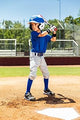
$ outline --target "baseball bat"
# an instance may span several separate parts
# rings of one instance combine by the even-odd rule
[[[54,31],[58,31],[57,30],[56,26],[52,25],[41,15],[40,15],[43,19],[45,22],[46,23],[51,27],[53,26],[54,27]]]

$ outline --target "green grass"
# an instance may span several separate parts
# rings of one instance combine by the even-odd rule
[[[0,67],[0,77],[11,77],[24,76],[28,76],[30,72],[30,71],[29,67]],[[50,75],[58,75],[56,76],[63,75],[75,75],[80,76],[80,67],[57,67],[53,66],[55,67],[48,67],[48,68]],[[38,69],[37,73],[37,77],[38,76],[42,75],[41,71]]]

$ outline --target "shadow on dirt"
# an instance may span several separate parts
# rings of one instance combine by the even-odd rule
[[[38,102],[39,105],[39,102],[43,101],[47,104],[65,104],[72,103],[76,103],[73,99],[66,97],[61,94],[54,94],[56,95],[48,96],[36,99],[35,101],[29,101],[22,99],[18,98],[8,102],[6,101],[0,101],[0,106],[7,106],[9,108],[17,108],[18,109],[22,106],[26,106],[31,107],[29,106],[33,107],[32,106],[34,107],[38,105],[35,104]],[[34,102],[34,103],[33,104],[33,102]]]
[[[66,97],[61,94],[56,94],[53,96],[49,96],[37,99],[36,101],[46,101],[46,104],[65,104],[72,103],[76,103],[73,99]]]

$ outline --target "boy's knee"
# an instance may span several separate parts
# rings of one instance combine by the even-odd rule
[[[49,77],[49,72],[47,72],[47,73],[43,75],[45,79],[48,79]]]
[[[32,80],[33,80],[37,77],[35,76],[29,75],[31,76],[28,77]]]

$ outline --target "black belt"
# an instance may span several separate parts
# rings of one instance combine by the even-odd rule
[[[43,53],[35,53],[35,56],[43,56]]]

